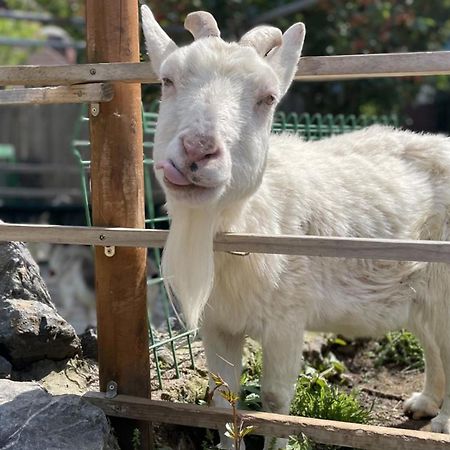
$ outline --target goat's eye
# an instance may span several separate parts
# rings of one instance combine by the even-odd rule
[[[174,85],[172,84],[174,84],[172,80],[166,77],[162,78],[162,86],[165,87],[170,87]]]
[[[275,95],[271,94],[269,94],[264,97],[260,99],[257,103],[258,107],[259,106],[264,104],[269,106],[273,105],[276,101],[276,99]]]
[[[264,98],[264,103],[265,103],[270,106],[274,104],[276,100],[276,97],[274,95],[270,94]]]

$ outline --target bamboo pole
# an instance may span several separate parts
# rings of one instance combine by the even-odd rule
[[[150,398],[150,378],[148,328],[146,301],[146,249],[125,247],[117,248],[107,256],[104,248],[97,247],[95,253],[100,389],[105,392],[110,381],[116,382],[118,393]],[[116,82],[114,86],[114,97],[111,102],[90,106],[91,167],[93,223],[98,226],[120,226],[132,228],[144,228],[144,210],[143,157],[140,83],[128,84]],[[138,2],[115,0],[86,0],[88,61],[92,63],[139,62],[139,35]],[[139,429],[140,449],[147,450],[151,445],[150,424],[137,420],[114,419],[113,425],[122,449],[135,449],[133,437]]]

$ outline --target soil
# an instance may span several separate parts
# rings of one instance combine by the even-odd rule
[[[368,340],[335,355],[345,363],[348,370],[345,375],[348,390],[358,390],[361,403],[372,410],[372,423],[376,425],[411,429],[430,430],[429,421],[420,421],[410,420],[402,413],[402,403],[414,392],[421,390],[424,374],[419,371],[407,371],[392,367],[376,368],[371,353],[374,344]],[[193,344],[193,351],[196,362],[195,368],[191,367],[187,344],[178,345],[176,350],[179,363],[180,378],[176,378],[171,350],[167,347],[159,351],[159,357],[162,374],[163,389],[160,389],[154,365],[152,363],[152,398],[156,399],[194,403],[204,399],[206,390],[208,373],[201,342],[196,340]],[[98,390],[98,368],[95,360],[74,358],[60,363],[44,361],[35,364],[26,371],[12,373],[12,378],[16,380],[37,380],[50,392],[56,395],[71,393],[81,395],[88,391]],[[195,430],[176,427],[176,433],[174,427],[159,428],[159,441],[163,449],[199,449],[205,432]]]

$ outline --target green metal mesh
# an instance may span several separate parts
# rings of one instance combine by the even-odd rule
[[[178,343],[182,340],[187,343],[191,366],[195,368],[195,364],[191,343],[196,330],[182,330],[176,333],[173,330],[172,319],[174,314],[163,284],[163,279],[160,272],[159,277],[147,279],[147,286],[156,285],[159,289],[158,301],[162,302],[168,336],[160,340],[159,335],[151,324],[149,328],[150,348],[153,355],[153,362],[160,389],[163,384],[162,369],[158,352],[163,348],[169,347],[173,360],[173,367],[176,377],[180,377],[179,363],[176,352]],[[157,216],[154,200],[152,176],[151,178],[153,161],[151,157],[157,114],[155,110],[159,104],[153,103],[150,109],[142,112],[144,137],[144,177],[146,212],[146,218],[145,222],[147,228],[156,228],[156,224],[168,223],[168,216]],[[85,216],[87,225],[92,226],[90,199],[90,143],[87,138],[89,118],[87,116],[87,109],[84,105],[74,130],[74,136],[71,143],[72,151],[80,166],[80,179]],[[153,248],[149,250],[150,254],[160,271],[161,256],[160,249]],[[149,316],[149,323],[152,324],[152,316]]]
[[[302,114],[277,112],[274,119],[273,133],[290,132],[301,136],[306,140],[316,140],[335,135],[350,132],[376,123],[387,125],[396,126],[398,122],[396,116],[370,116],[340,115]],[[149,329],[150,349],[153,354],[153,362],[156,372],[160,388],[163,382],[161,365],[158,356],[158,351],[164,346],[168,345],[173,356],[174,366],[176,376],[180,377],[179,364],[176,351],[179,340],[187,340],[191,365],[195,365],[191,344],[195,330],[189,330],[183,329],[179,332],[175,333],[172,328],[171,315],[172,308],[163,284],[163,279],[160,272],[159,277],[147,280],[149,285],[154,284],[158,285],[161,290],[160,295],[169,337],[159,341],[153,326]],[[153,162],[152,155],[153,143],[158,115],[159,102],[154,102],[142,111],[144,142],[144,172],[146,215],[146,227],[153,228],[162,223],[168,223],[168,216],[157,216],[153,183],[151,175]],[[87,225],[92,226],[90,210],[90,184],[89,180],[90,168],[89,139],[82,136],[87,136],[87,125],[89,120],[87,116],[87,108],[83,107],[79,120],[76,125],[72,142],[72,150],[80,166],[80,179]],[[161,254],[159,249],[152,248],[148,251],[160,270]]]
[[[380,124],[394,126],[398,126],[398,121],[397,116],[393,115],[372,116],[358,115],[360,116],[352,115],[312,114],[306,113],[301,114],[291,113],[277,112],[274,117],[273,132],[277,133],[284,132],[290,132],[301,136],[306,140],[316,140],[357,130],[375,124]]]

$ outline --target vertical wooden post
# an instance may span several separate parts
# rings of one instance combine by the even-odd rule
[[[103,247],[97,247],[95,256],[100,384],[101,391],[106,391],[109,381],[117,382],[119,393],[150,398],[150,379],[148,330],[146,300],[146,249],[116,247],[114,256],[106,256]],[[90,121],[92,204],[94,226],[145,227],[141,98],[140,84],[114,83],[114,98],[111,102],[99,104],[98,113],[91,108]],[[139,62],[139,26],[137,1],[107,0],[86,0],[88,62]],[[151,446],[151,434],[148,422],[114,419],[113,424],[122,450],[133,448],[132,437],[136,427],[140,432],[141,449],[146,450]]]

